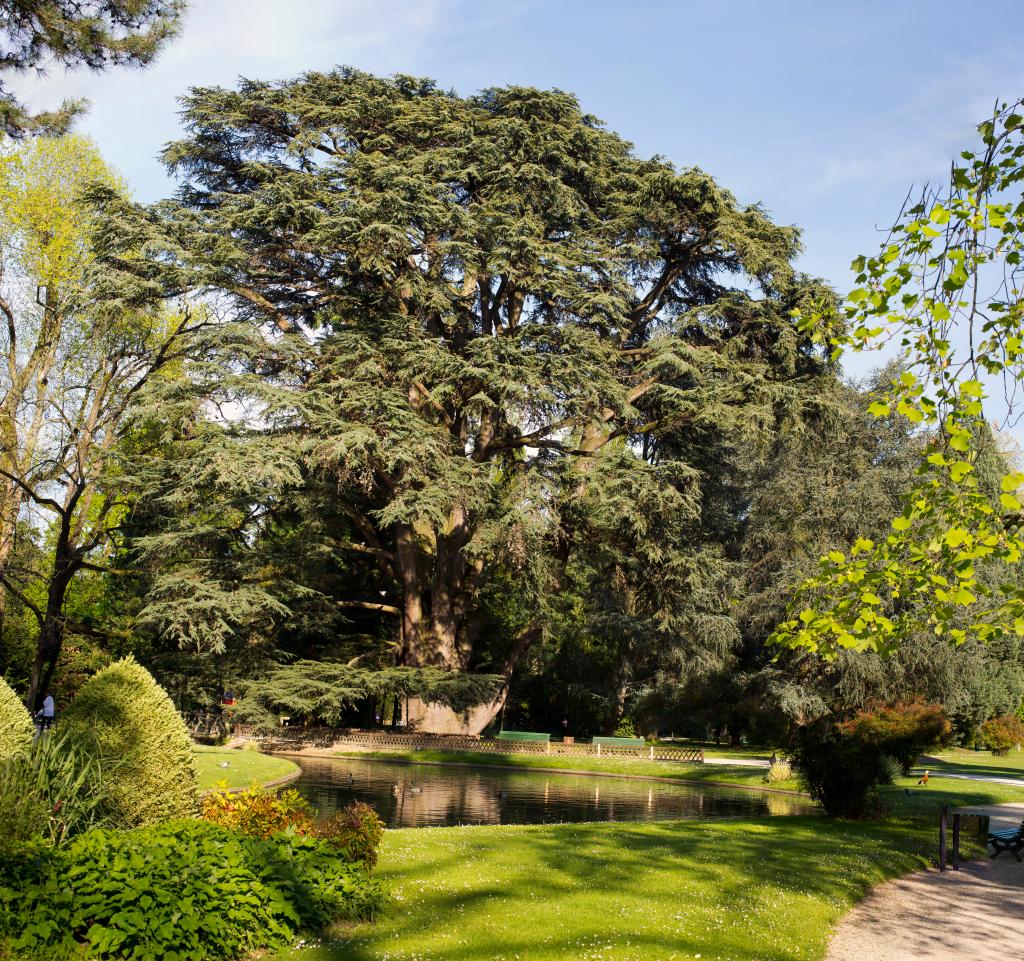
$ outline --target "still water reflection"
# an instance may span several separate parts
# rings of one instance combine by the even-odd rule
[[[736,817],[742,818],[811,813],[814,808],[802,798],[780,794],[625,779],[556,774],[538,771],[527,773],[452,767],[437,767],[348,759],[296,759],[303,773],[293,785],[323,814],[328,816],[355,799],[371,804],[389,827],[413,827],[470,824],[510,824],[625,821]]]

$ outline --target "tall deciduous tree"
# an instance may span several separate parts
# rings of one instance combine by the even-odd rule
[[[789,313],[818,291],[792,272],[799,233],[773,224],[759,207],[742,205],[705,173],[638,156],[565,93],[514,87],[461,97],[409,76],[387,80],[347,70],[276,84],[245,81],[237,90],[197,89],[184,101],[189,136],[167,148],[166,160],[183,184],[178,198],[137,217],[133,230],[108,242],[135,244],[159,257],[111,260],[142,283],[226,298],[236,322],[263,333],[263,348],[240,347],[217,376],[194,368],[190,384],[205,403],[231,401],[224,443],[191,448],[198,460],[181,471],[194,478],[245,474],[246,496],[272,514],[285,501],[313,488],[331,491],[345,521],[330,546],[377,568],[385,597],[343,600],[394,619],[396,663],[458,671],[482,667],[508,677],[523,652],[544,632],[546,603],[562,588],[577,545],[597,540],[597,577],[620,577],[625,611],[674,631],[683,625],[667,608],[690,601],[691,544],[662,537],[700,512],[693,471],[656,452],[659,434],[748,420],[763,427],[800,402],[799,382],[818,373],[822,360],[791,324]],[[503,641],[481,635],[489,620],[481,592],[503,578],[519,599]],[[164,621],[188,633],[188,596],[158,589],[155,600]],[[503,704],[506,690],[460,724],[478,730]],[[419,720],[436,729],[457,723],[441,711],[419,706]],[[250,596],[257,578],[223,584],[226,607],[239,587]],[[659,599],[642,582],[651,575],[667,592]],[[255,375],[248,386],[224,369]]]
[[[157,371],[178,359],[177,344],[200,324],[190,323],[188,312],[173,316],[160,310],[127,308],[99,293],[106,282],[93,257],[90,239],[96,213],[82,198],[90,185],[117,192],[122,189],[89,140],[73,137],[32,140],[0,158],[0,261],[4,268],[0,283],[0,391],[0,584],[33,612],[39,628],[29,696],[31,706],[49,683],[69,627],[64,606],[69,585],[80,570],[97,566],[97,555],[118,515],[117,484],[102,483],[114,463],[122,421],[136,391]],[[15,537],[30,532],[49,540],[46,563],[22,568],[11,564]]]
[[[164,44],[174,33],[186,0],[0,0],[0,73],[44,72],[51,65],[66,68],[84,67],[98,71],[109,65],[144,65],[151,62]],[[6,86],[0,76],[0,126],[10,137],[39,132],[53,134],[64,133],[86,104],[82,101],[67,101],[56,111],[31,114]]]

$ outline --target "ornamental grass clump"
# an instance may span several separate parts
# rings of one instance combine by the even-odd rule
[[[2,677],[0,677],[0,764],[15,756],[27,752],[32,743],[34,731],[34,725],[30,715],[16,694]]]
[[[87,681],[64,715],[62,725],[77,741],[99,758],[117,758],[120,763],[107,782],[107,805],[111,820],[120,827],[135,827],[195,815],[199,808],[197,778],[191,741],[186,728],[171,699],[146,670],[130,657],[108,666]]]

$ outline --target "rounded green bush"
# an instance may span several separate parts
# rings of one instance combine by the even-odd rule
[[[0,677],[0,764],[17,755],[26,752],[31,746],[34,733],[34,726],[31,716],[21,702],[17,695],[2,677]]]
[[[130,657],[110,665],[88,680],[65,713],[62,723],[85,748],[96,752],[101,761],[114,761],[107,783],[109,815],[119,826],[134,827],[195,815],[198,809],[197,775],[191,741],[185,725],[168,695],[142,666]]]

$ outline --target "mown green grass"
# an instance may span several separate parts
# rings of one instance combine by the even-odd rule
[[[422,750],[410,752],[385,751],[381,752],[334,752],[339,756],[368,759],[403,760],[409,763],[438,763],[484,765],[528,769],[554,769],[623,775],[664,777],[675,780],[717,782],[749,787],[765,787],[765,769],[739,766],[693,764],[626,758],[496,754],[481,752],[469,752]],[[772,788],[784,790],[800,790],[796,779],[770,784]]]
[[[380,870],[393,895],[393,904],[378,924],[356,926],[319,945],[281,953],[277,958],[316,961],[481,961],[485,959],[647,961],[702,958],[735,961],[791,961],[821,958],[830,926],[873,884],[924,865],[931,846],[928,833],[902,823],[856,824],[801,817],[747,821],[711,821],[397,830],[385,833]]]
[[[200,790],[208,790],[215,787],[241,788],[265,784],[286,776],[298,770],[298,765],[285,758],[268,756],[257,752],[194,745],[194,749]],[[227,769],[219,766],[227,761]]]
[[[936,772],[947,771],[972,775],[988,775],[992,776],[1024,778],[1024,751],[1012,751],[1006,756],[996,757],[989,751],[977,751],[955,748],[937,754],[938,764],[929,761],[922,765]]]
[[[727,961],[793,961],[822,958],[831,927],[874,884],[925,866],[934,859],[940,807],[1024,800],[1024,789],[934,777],[925,789],[911,776],[881,790],[890,814],[885,821],[853,823],[813,817],[616,824],[410,829],[385,832],[379,871],[394,897],[390,908],[378,923],[341,929],[318,944],[276,954],[277,961],[483,961],[498,959],[530,961],[671,961],[700,958]],[[969,828],[963,839],[964,855],[981,851]]]

